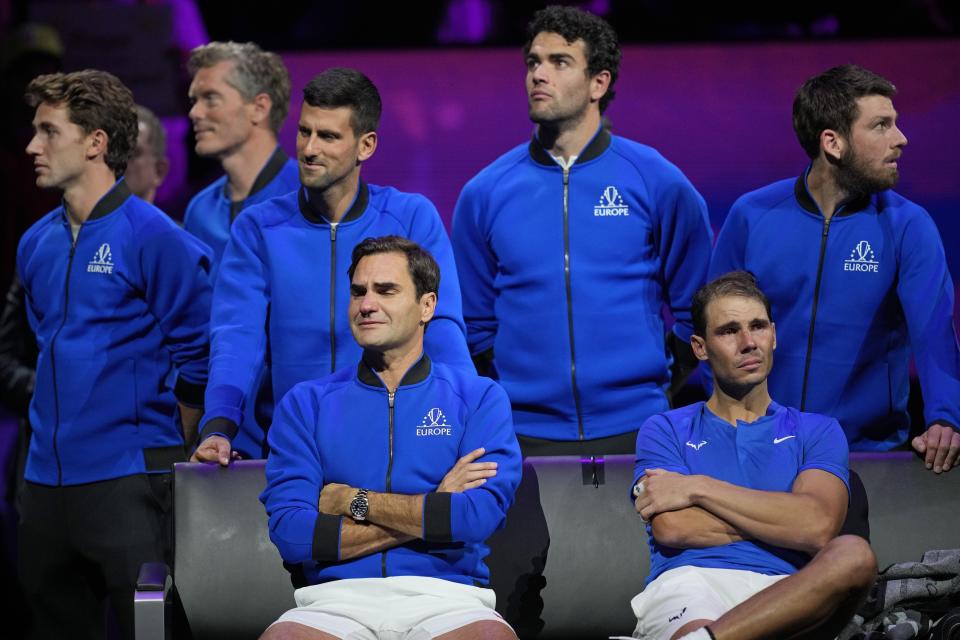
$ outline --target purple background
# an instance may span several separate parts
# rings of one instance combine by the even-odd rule
[[[807,161],[792,132],[790,113],[794,91],[809,76],[837,64],[855,62],[884,75],[897,85],[899,93],[894,102],[909,143],[901,164],[899,192],[928,208],[941,230],[955,282],[960,271],[960,221],[955,213],[960,199],[960,40],[919,41],[631,46],[625,48],[616,97],[607,112],[616,133],[653,146],[681,168],[707,200],[714,227],[719,228],[733,200],[741,194],[778,179],[799,174]],[[299,53],[284,55],[294,81],[291,113],[280,136],[283,145],[292,155],[302,87],[319,71],[332,66],[352,66],[369,75],[381,91],[384,107],[378,151],[363,170],[368,181],[423,193],[433,200],[448,225],[460,187],[475,173],[506,150],[528,139],[533,129],[527,117],[522,58],[519,49],[452,49],[423,51]]]

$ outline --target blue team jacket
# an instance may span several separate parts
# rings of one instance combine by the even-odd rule
[[[774,366],[769,379],[770,394],[784,404],[838,418],[854,451],[886,451],[905,442],[908,435],[909,362],[911,346],[919,373],[928,423],[938,420],[960,426],[960,354],[953,325],[954,291],[939,234],[927,211],[889,190],[847,204],[827,222],[806,189],[805,176],[777,182],[743,196],[734,204],[720,232],[711,265],[711,278],[736,268],[752,271],[771,303],[778,338]]]
[[[361,350],[352,337],[348,323],[349,285],[347,273],[353,247],[365,238],[391,234],[411,238],[432,253],[440,267],[441,279],[437,311],[426,332],[425,345],[437,361],[473,369],[467,348],[460,304],[460,293],[450,243],[436,210],[426,197],[361,182],[356,200],[339,223],[331,224],[311,208],[303,189],[247,209],[235,221],[216,284],[211,320],[211,361],[202,437],[217,432],[233,438],[249,403],[247,389],[269,349],[274,398],[279,399],[297,382],[319,378],[360,359]]]
[[[288,157],[279,145],[256,178],[248,196],[242,201],[232,201],[226,191],[227,177],[222,176],[199,192],[189,201],[184,217],[184,228],[204,242],[213,250],[215,269],[221,258],[230,236],[231,225],[241,211],[249,207],[298,189],[300,187],[297,161]]]
[[[268,436],[270,447],[266,470],[267,485],[261,497],[269,517],[270,536],[285,561],[302,565],[308,582],[314,584],[335,579],[410,575],[435,577],[468,584],[487,584],[490,574],[482,559],[490,553],[484,541],[502,525],[521,477],[521,457],[511,421],[509,401],[497,383],[460,368],[446,367],[423,356],[405,375],[395,393],[390,394],[376,373],[364,363],[344,368],[324,379],[297,384],[278,406],[276,418]],[[353,560],[339,561],[341,518],[317,512],[320,490],[327,483],[339,483],[375,491],[413,495],[424,494],[423,539]],[[459,458],[480,446],[487,450],[480,460],[498,462],[497,474],[481,486],[461,493],[438,493],[434,491]]]
[[[179,372],[175,395],[187,403],[201,404],[207,375],[210,249],[181,229],[156,207],[130,194],[122,180],[99,201],[74,242],[63,205],[43,217],[28,230],[20,241],[17,258],[18,272],[25,289],[29,322],[39,346],[35,391],[29,412],[33,431],[26,468],[26,480],[46,485],[73,485],[163,469],[150,461],[152,456],[183,458],[183,438],[174,418],[176,397],[166,382],[174,365]]]
[[[527,436],[556,440],[594,439],[635,431],[647,416],[669,408],[664,391],[670,377],[662,308],[667,305],[675,319],[674,332],[685,341],[691,336],[690,303],[694,291],[705,282],[712,241],[705,203],[683,174],[653,149],[600,130],[568,171],[561,168],[535,139],[508,152],[473,178],[462,190],[454,216],[452,237],[463,296],[470,351],[476,355],[492,348],[496,373],[512,402],[517,433]]]
[[[184,219],[184,228],[210,246],[214,255],[213,266],[211,270],[211,282],[215,282],[223,252],[229,239],[232,223],[242,210],[281,195],[297,190],[300,186],[296,160],[289,159],[282,148],[278,146],[256,178],[248,196],[243,201],[232,201],[227,192],[227,177],[223,176],[195,195],[188,205]],[[247,458],[260,458],[265,456],[263,431],[269,424],[272,415],[273,407],[268,370],[264,367],[259,372],[247,394],[256,398],[256,411],[245,412],[243,425],[232,442],[232,447]]]

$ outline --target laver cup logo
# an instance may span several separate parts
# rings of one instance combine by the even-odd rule
[[[110,246],[108,243],[102,243],[98,249],[93,258],[88,264],[87,272],[98,273],[112,274],[114,266]]]
[[[423,418],[420,425],[416,429],[416,436],[420,437],[429,436],[448,436],[452,435],[451,427],[447,422],[446,416],[440,408],[431,408]]]
[[[850,258],[844,261],[843,271],[867,272],[878,273],[879,263],[875,258],[875,254],[869,242],[865,240],[860,240],[851,252]]]
[[[622,196],[616,187],[612,186],[608,186],[603,191],[600,197],[599,202],[594,208],[594,217],[616,217],[629,215],[629,209],[624,203]]]

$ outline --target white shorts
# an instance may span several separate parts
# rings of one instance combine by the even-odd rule
[[[648,640],[668,640],[678,629],[692,620],[701,619],[716,620],[728,611],[747,599],[787,577],[783,575],[770,576],[750,571],[686,566],[672,569],[661,574],[631,601],[631,606],[639,621],[632,637]]]
[[[383,578],[343,579],[297,589],[294,594],[298,607],[283,614],[276,622],[295,622],[347,640],[426,640],[475,622],[490,620],[509,626],[495,610],[496,596],[492,589],[471,586],[436,578],[409,576]]]

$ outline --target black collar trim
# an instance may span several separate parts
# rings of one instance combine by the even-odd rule
[[[578,165],[594,159],[603,153],[610,145],[612,137],[609,131],[601,127],[598,132],[578,156],[574,164]],[[535,131],[529,145],[529,152],[533,160],[539,164],[547,166],[557,166],[556,162],[553,158],[541,144]]]
[[[795,198],[800,206],[807,211],[815,215],[821,216],[823,215],[819,207],[810,195],[806,185],[806,177],[809,171],[809,169],[799,176],[795,182],[794,189]],[[837,216],[849,215],[866,209],[871,203],[872,196],[867,194],[842,203],[835,214]]]
[[[132,195],[127,185],[125,180],[121,179],[99,200],[91,212],[87,220],[92,220],[101,218],[117,209]],[[64,209],[66,212],[66,205],[64,202]]]
[[[399,386],[408,386],[420,383],[426,379],[430,373],[432,366],[429,358],[424,352],[420,359],[405,374],[401,381]],[[380,378],[367,363],[362,359],[358,366],[357,376],[359,381],[369,386],[381,388],[386,388]]]
[[[367,184],[361,180],[358,187],[358,193],[353,204],[340,221],[341,223],[345,222],[349,222],[360,217],[367,208],[369,201],[369,190]],[[312,206],[306,195],[306,188],[301,186],[298,196],[299,209],[304,217],[309,221],[318,224],[330,224],[331,222],[326,216]]]
[[[288,157],[282,148],[278,145],[266,164],[256,178],[247,197],[252,196],[264,188],[279,174],[286,164]]]

